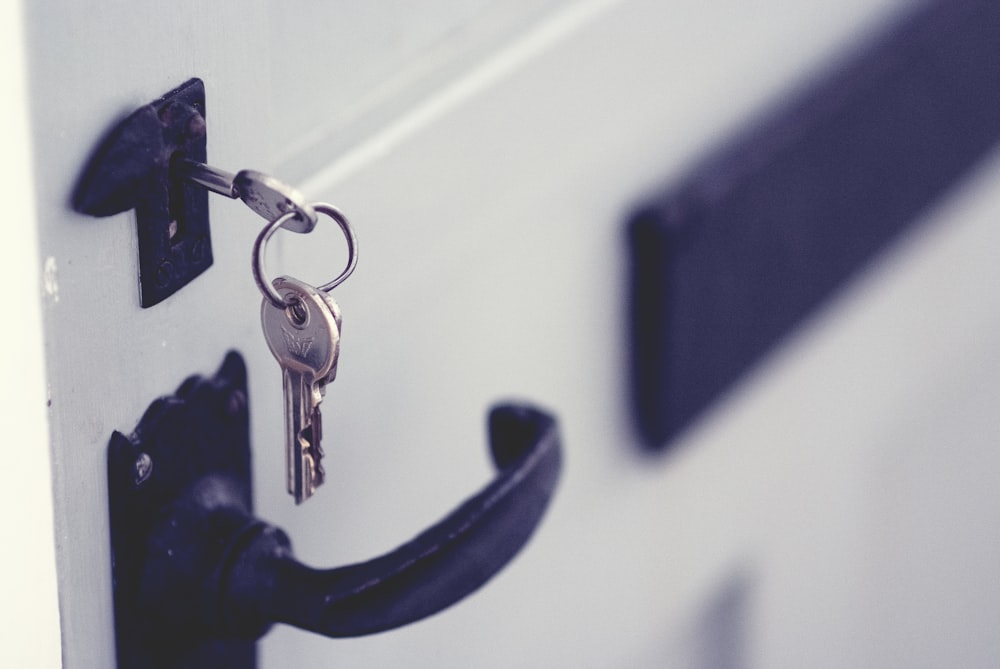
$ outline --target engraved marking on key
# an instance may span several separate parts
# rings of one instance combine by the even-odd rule
[[[326,384],[334,378],[339,354],[340,311],[333,299],[312,286],[288,277],[280,277],[272,284],[288,306],[280,309],[267,299],[263,300],[261,316],[265,338],[272,353],[282,368],[285,404],[286,453],[288,492],[300,503],[311,496],[323,480],[321,439],[322,429],[319,405],[323,398]]]

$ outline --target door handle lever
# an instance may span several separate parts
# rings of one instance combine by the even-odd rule
[[[286,533],[252,515],[245,368],[241,356],[231,352],[214,378],[190,377],[173,394],[150,405],[131,437],[115,432],[109,445],[109,486],[119,667],[228,667],[245,669],[254,666],[254,642],[278,621],[332,637],[354,637],[387,630],[425,618],[464,598],[492,578],[523,548],[538,526],[554,492],[561,468],[561,448],[555,419],[540,410],[522,405],[499,405],[489,412],[489,430],[496,477],[442,520],[394,550],[366,562],[330,569],[314,569],[295,560]]]

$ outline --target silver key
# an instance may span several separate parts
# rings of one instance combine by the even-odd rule
[[[319,405],[323,398],[326,384],[335,379],[339,350],[341,315],[336,302],[322,291],[290,277],[280,277],[272,282],[275,288],[289,306],[281,309],[265,298],[262,305],[262,326],[268,346],[282,368],[285,403],[287,482],[288,490],[298,504],[309,498],[323,481],[321,438],[322,431]]]

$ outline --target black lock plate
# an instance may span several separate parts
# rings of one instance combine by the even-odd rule
[[[140,302],[142,307],[150,307],[164,300],[210,267],[213,261],[210,236],[207,191],[172,174],[171,163],[181,157],[202,163],[206,161],[205,91],[202,80],[194,78],[155,101],[135,111],[114,127],[91,158],[74,192],[73,205],[77,211],[95,216],[108,216],[135,208],[137,217]]]

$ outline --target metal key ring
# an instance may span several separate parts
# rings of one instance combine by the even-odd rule
[[[265,277],[265,259],[267,243],[277,230],[283,227],[285,223],[298,215],[298,211],[292,210],[273,220],[263,229],[256,239],[253,248],[252,268],[254,279],[260,291],[275,307],[283,309],[288,306],[282,297],[275,289],[272,282]],[[328,292],[348,278],[354,270],[357,262],[357,241],[353,230],[347,218],[335,206],[325,203],[311,203],[311,207],[317,212],[328,215],[338,224],[344,235],[348,248],[348,261],[344,270],[333,280],[318,287],[319,291]]]

